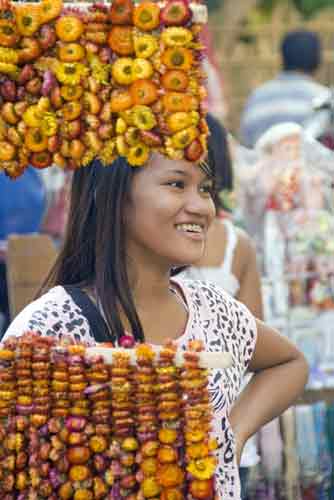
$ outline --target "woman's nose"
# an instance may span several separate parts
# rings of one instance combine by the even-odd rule
[[[194,214],[206,217],[213,217],[215,212],[214,205],[213,201],[211,197],[200,192],[194,190],[194,191],[189,192],[187,198],[185,207],[188,212]]]

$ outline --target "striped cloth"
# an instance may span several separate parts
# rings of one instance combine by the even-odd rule
[[[266,130],[272,126],[284,122],[295,122],[301,125],[311,116],[314,99],[329,96],[330,92],[328,88],[313,81],[311,77],[301,73],[293,72],[281,72],[276,78],[264,84],[258,88],[252,93],[247,102],[241,118],[240,137],[242,143],[248,147],[254,147],[255,143]]]

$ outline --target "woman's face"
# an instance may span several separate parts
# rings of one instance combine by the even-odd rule
[[[139,252],[147,255],[151,258],[157,258],[167,266],[184,265],[194,264],[203,256],[208,228],[215,215],[215,209],[211,194],[213,187],[213,181],[197,166],[185,161],[170,160],[160,155],[154,155],[147,166],[140,169],[133,178],[129,202],[126,208],[126,217],[128,254],[135,259]]]

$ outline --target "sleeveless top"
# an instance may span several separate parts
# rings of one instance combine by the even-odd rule
[[[206,281],[218,285],[231,295],[235,297],[240,289],[240,285],[239,281],[232,271],[234,253],[238,243],[238,235],[234,224],[228,219],[224,219],[223,222],[225,226],[227,235],[227,241],[225,250],[224,259],[220,267],[190,267],[184,270],[181,274],[184,278]],[[241,467],[251,467],[257,465],[259,462],[259,457],[257,451],[256,437],[254,436],[248,440],[244,448],[241,459]],[[244,382],[242,388],[246,386],[250,379],[250,377],[246,377]]]
[[[233,366],[225,370],[211,370],[209,378],[209,389],[214,412],[213,425],[213,433],[217,439],[219,446],[217,451],[218,459],[216,474],[217,496],[222,500],[241,500],[239,473],[236,457],[236,442],[229,420],[229,412],[239,393],[241,384],[255,348],[257,335],[256,321],[247,308],[214,284],[185,280],[179,277],[171,280],[171,286],[178,290],[184,298],[188,312],[188,320],[184,334],[177,339],[180,348],[185,350],[189,340],[198,339],[202,341],[207,351],[229,351],[233,358]],[[94,334],[84,313],[63,286],[57,286],[26,307],[15,319],[5,334],[5,338],[11,335],[19,336],[29,329],[57,338],[70,334],[74,340],[85,342],[89,345],[95,343]]]
[[[234,254],[238,241],[238,237],[235,226],[233,224],[229,219],[224,219],[223,223],[226,229],[227,235],[227,241],[225,250],[224,259],[220,267],[190,267],[184,270],[181,274],[184,278],[205,281],[216,284],[233,296],[236,296],[240,288],[239,282],[235,275],[232,273],[232,269]]]

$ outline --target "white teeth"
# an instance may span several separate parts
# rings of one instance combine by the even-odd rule
[[[196,224],[180,224],[176,226],[176,227],[178,231],[190,232],[201,233],[203,232],[203,228],[200,225]]]

